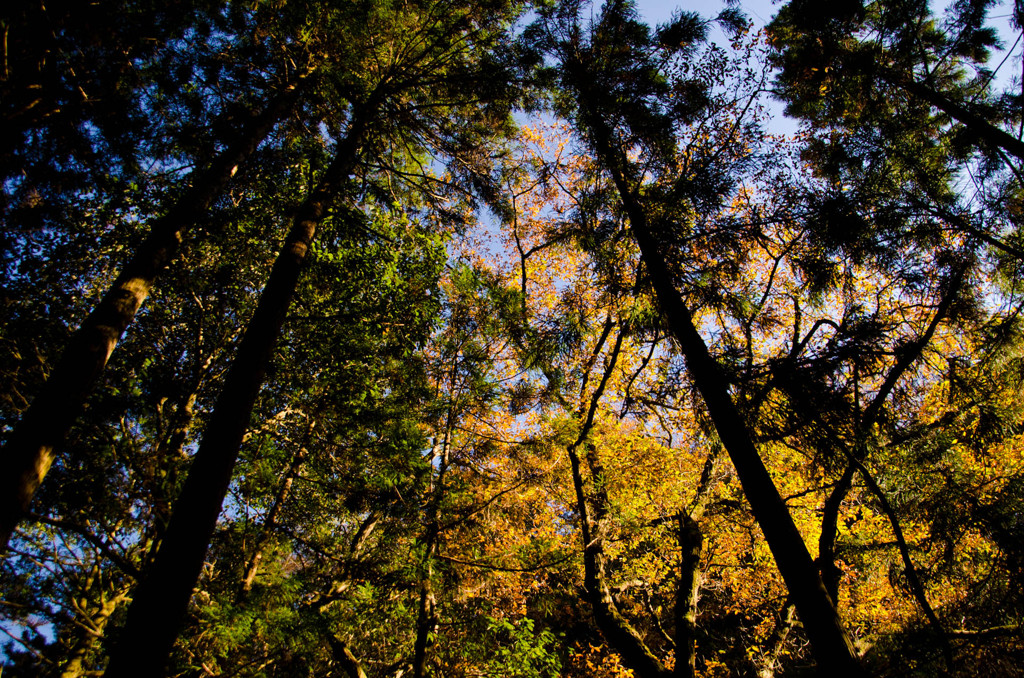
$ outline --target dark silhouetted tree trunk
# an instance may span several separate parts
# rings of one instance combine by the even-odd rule
[[[279,121],[290,112],[298,98],[301,83],[308,76],[308,72],[286,87],[244,130],[237,141],[215,159],[207,170],[195,178],[192,186],[167,214],[155,221],[150,232],[99,303],[71,338],[54,370],[16,427],[3,449],[0,461],[0,548],[5,548],[17,524],[26,511],[74,422],[82,411],[86,400],[102,373],[117,343],[147,297],[156,279],[178,252],[184,233],[203,215],[222,192],[240,164],[246,160]]]
[[[331,635],[328,640],[331,646],[334,661],[339,664],[351,678],[367,678],[367,675],[362,667],[361,663],[348,646],[339,637]]]
[[[693,678],[696,674],[696,624],[697,604],[700,585],[700,560],[703,548],[703,535],[697,522],[687,513],[681,512],[679,516],[678,537],[682,553],[681,560],[680,579],[678,583],[675,607],[676,633],[675,646],[675,677],[680,678]]]
[[[1024,161],[1024,142],[999,128],[971,109],[969,105],[953,100],[941,92],[911,78],[900,74],[890,69],[880,68],[879,73],[884,80],[903,89],[938,109],[966,127],[989,147],[1002,149]]]
[[[836,677],[865,675],[853,645],[822,582],[815,564],[754,444],[745,422],[729,395],[727,380],[694,324],[692,314],[675,288],[672,276],[641,199],[630,178],[629,164],[621,150],[616,147],[610,130],[602,114],[591,102],[600,100],[580,65],[569,67],[580,95],[579,107],[592,136],[599,161],[611,174],[637,243],[660,309],[686,360],[690,377],[703,399],[725,450],[729,454],[755,518],[760,526],[794,602],[812,646],[814,656],[821,670]]]
[[[277,258],[233,362],[174,510],[161,546],[128,611],[127,619],[105,674],[108,678],[135,676],[161,676],[186,613],[191,594],[201,572],[204,558],[228,489],[242,440],[302,269],[318,227],[356,165],[367,124],[361,111],[356,111],[346,137],[339,145],[334,159],[317,186],[298,209],[283,248]]]
[[[838,601],[839,585],[842,572],[835,563],[836,553],[836,540],[838,536],[838,521],[842,503],[851,488],[855,472],[854,466],[849,465],[823,504],[822,526],[819,541],[819,551],[818,562],[823,582],[829,594],[833,601]]]

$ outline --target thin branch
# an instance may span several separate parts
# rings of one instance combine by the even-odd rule
[[[475,568],[506,572],[533,572],[557,565],[567,561],[573,558],[575,554],[571,553],[563,557],[543,563],[536,564],[531,566],[518,568],[501,566],[479,561],[468,561],[449,556],[438,554],[436,557],[442,560]]]
[[[25,515],[27,520],[34,521],[72,532],[83,538],[95,547],[122,571],[133,579],[138,580],[141,576],[140,570],[122,555],[117,553],[107,542],[92,533],[84,527],[69,521],[54,519],[34,513],[30,513]]]

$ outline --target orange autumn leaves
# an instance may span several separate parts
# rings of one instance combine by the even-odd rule
[[[732,655],[697,647],[702,675],[728,675],[740,661],[766,672],[779,657],[807,651],[786,625],[787,593],[724,455],[716,455],[716,438],[688,386],[684,366],[661,330],[626,223],[614,210],[593,218],[606,223],[589,223],[581,207],[602,181],[589,158],[577,154],[566,127],[541,123],[525,128],[513,152],[518,170],[504,179],[510,207],[504,221],[488,220],[450,250],[451,271],[473,269],[491,292],[479,291],[478,323],[493,333],[486,342],[491,375],[501,394],[487,406],[462,418],[452,433],[457,444],[483,451],[451,469],[481,509],[449,531],[441,554],[458,576],[464,596],[491,599],[490,615],[514,620],[528,615],[552,626],[586,623],[589,613],[582,594],[583,562],[575,493],[566,449],[589,423],[586,442],[594,446],[597,464],[584,472],[589,491],[603,490],[609,500],[602,530],[610,583],[622,611],[671,666],[671,648],[658,638],[670,632],[681,559],[673,517],[684,511],[695,516],[704,535],[697,622],[711,646],[724,640],[723,624],[743,647]],[[714,352],[742,376],[733,391],[761,441],[761,452],[813,556],[817,554],[824,502],[842,471],[844,458],[813,449],[822,439],[793,426],[791,395],[772,382],[771,368],[786,357],[810,360],[829,354],[853,322],[872,318],[882,327],[874,351],[837,364],[829,383],[850,410],[828,418],[829,435],[849,442],[858,410],[874,398],[903,347],[924,335],[933,318],[939,274],[914,286],[865,264],[842,263],[830,288],[812,291],[799,262],[815,247],[783,190],[741,186],[717,218],[751,234],[745,250],[725,271],[716,263],[733,255],[696,242],[679,266],[684,293],[699,298],[700,284],[724,290],[725,302],[700,305],[696,320]],[[904,469],[902,443],[889,437],[890,424],[928,426],[946,413],[947,357],[971,350],[956,330],[941,322],[920,356],[883,404],[887,426],[875,428],[865,465],[880,472],[883,487],[900,507],[901,526],[934,608],[955,606],[985,574],[997,547],[978,529],[963,532],[953,570],[941,562],[927,514],[901,502],[900,482],[919,485],[924,496],[936,485],[926,470]],[[890,522],[867,489],[857,482],[840,508],[838,527],[839,608],[863,652],[882,639],[923,623],[920,610],[907,589]],[[952,446],[947,464],[981,496],[1019,471],[1022,445],[1013,437],[983,449]],[[572,675],[624,675],[613,649],[592,630],[588,640],[568,638],[574,659],[562,667]],[[540,357],[530,354],[530,339],[557,334],[559,344]],[[505,290],[516,313],[487,307],[496,290]],[[716,277],[693,277],[704,266]]]

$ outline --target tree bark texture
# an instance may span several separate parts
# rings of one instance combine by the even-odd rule
[[[85,402],[101,375],[116,345],[147,297],[156,279],[178,252],[185,232],[204,214],[223,191],[239,165],[251,155],[279,121],[288,115],[298,99],[301,84],[309,76],[309,71],[294,81],[245,127],[238,140],[219,155],[166,214],[154,222],[149,233],[98,304],[70,339],[52,373],[13,431],[0,456],[0,551],[5,548],[15,528],[28,509],[35,492],[43,480],[74,422],[82,412]]]
[[[366,119],[358,112],[321,181],[298,209],[283,248],[276,259],[253,316],[248,325],[178,499],[162,543],[148,574],[135,593],[122,634],[113,652],[105,676],[112,678],[135,676],[163,676],[170,651],[186,615],[191,593],[201,573],[205,555],[230,483],[242,440],[284,319],[317,228],[355,166],[366,127]]]

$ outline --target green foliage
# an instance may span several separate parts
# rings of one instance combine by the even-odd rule
[[[989,61],[997,44],[988,0],[957,0],[942,18],[927,2],[789,2],[770,25],[771,48],[759,44],[733,3],[713,20],[680,10],[664,26],[648,27],[631,3],[539,2],[522,26],[519,3],[362,0],[354,2],[111,2],[19,7],[3,11],[8,61],[0,89],[4,194],[0,212],[0,436],[6,437],[53,367],[66,340],[145,234],[268,100],[309,69],[295,112],[277,125],[192,229],[117,350],[1,565],[4,672],[16,676],[95,675],[102,671],[136,584],[150,563],[294,211],[324,175],[358,112],[371,111],[356,163],[326,210],[277,342],[170,669],[171,675],[353,676],[353,659],[370,676],[416,675],[416,648],[423,648],[425,676],[623,676],[627,653],[613,630],[628,627],[664,668],[677,658],[688,513],[705,541],[698,563],[695,662],[703,675],[807,671],[806,632],[787,615],[786,594],[731,466],[715,459],[721,444],[654,294],[623,196],[643,202],[672,279],[808,545],[819,539],[835,491],[835,539],[821,573],[838,572],[838,602],[870,665],[882,674],[946,672],[937,636],[916,601],[882,499],[908,534],[908,552],[954,650],[954,674],[1009,673],[1019,667],[1024,485],[1021,451],[1021,167],[978,130],[907,86],[907,77],[1005,130],[1021,121],[1019,94],[996,93]],[[771,79],[804,130],[792,140],[774,136],[763,98]],[[517,135],[518,109],[552,111],[567,131]],[[710,44],[712,21],[728,32],[729,47]],[[869,471],[883,498],[862,481]]]
[[[488,665],[488,675],[505,676],[512,678],[552,678],[561,675],[561,661],[556,651],[557,638],[548,627],[536,631],[534,619],[524,618],[515,623],[505,619],[489,619],[488,630],[498,642],[498,647]]]

